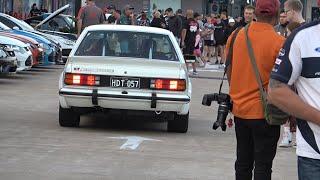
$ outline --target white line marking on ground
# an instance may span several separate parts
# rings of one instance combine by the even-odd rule
[[[110,137],[108,138],[115,139],[127,140],[120,148],[120,150],[136,150],[140,145],[143,141],[154,141],[161,142],[161,140],[159,140],[147,138],[136,136],[130,136],[126,137]]]

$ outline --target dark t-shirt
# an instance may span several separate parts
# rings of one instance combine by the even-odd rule
[[[152,27],[163,28],[163,25],[165,25],[165,21],[164,23],[163,19],[159,18],[154,18],[151,22],[150,26]]]
[[[87,5],[83,7],[79,10],[78,19],[82,19],[82,30],[86,27],[90,26],[91,25],[102,24],[106,19],[104,14],[102,10],[98,7],[94,5]]]
[[[192,18],[191,18],[187,20],[185,26],[184,24],[184,29],[186,29],[185,45],[185,54],[193,54],[193,51],[195,47],[196,36],[199,30],[199,26],[197,22],[197,21]]]
[[[217,44],[220,45],[225,43],[225,30],[224,23],[221,21],[220,23],[216,23],[215,26],[214,38],[215,38]]]

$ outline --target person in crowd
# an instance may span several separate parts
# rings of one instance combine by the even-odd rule
[[[281,52],[282,52],[277,59],[271,74],[268,93],[270,102],[281,109],[297,118],[297,131],[296,135],[297,143],[297,148],[296,153],[298,157],[298,176],[299,180],[318,180],[320,176],[320,100],[320,79],[319,72],[320,66],[319,62],[320,56],[319,39],[314,37],[319,37],[320,31],[320,21],[318,20],[307,24],[305,24],[293,31],[286,41]],[[292,86],[294,86],[298,93],[292,91]],[[303,22],[302,19],[296,21],[295,23]],[[285,7],[285,9],[293,11],[291,8]]]
[[[295,142],[293,137],[294,137],[296,130],[296,119],[293,117],[291,117],[287,122],[284,126],[283,124],[283,129],[282,138],[279,144],[279,147],[285,147],[285,148],[289,147],[296,146],[296,142]],[[290,35],[293,31],[294,30],[301,26],[301,24],[297,22],[292,22],[288,24],[286,28],[287,36],[291,36]],[[293,86],[292,89],[296,90]]]
[[[228,20],[228,25],[227,25],[225,33],[226,39],[230,38],[229,37],[235,29],[236,27],[235,26],[236,22],[235,19],[231,18]]]
[[[134,25],[136,24],[136,20],[133,12],[134,11],[134,7],[131,6],[131,5],[127,5],[124,7],[123,14],[121,16],[120,20],[120,24],[125,25]]]
[[[237,158],[235,164],[236,180],[251,180],[254,171],[254,180],[271,180],[272,168],[273,160],[276,154],[277,145],[280,135],[280,126],[270,126],[265,119],[259,88],[249,56],[244,28],[242,28],[237,35],[233,47],[233,54],[231,60],[231,64],[227,66],[227,75],[230,85],[230,95],[233,102],[233,110],[237,143]],[[285,38],[276,33],[273,28],[278,21],[278,17],[280,6],[279,0],[256,0],[256,10],[257,22],[251,22],[249,28],[248,34],[251,41],[254,53],[264,87],[267,88],[271,71],[276,58],[285,40]],[[229,37],[227,44],[226,53],[229,53],[229,49],[231,45],[231,40],[235,33]]]
[[[84,29],[85,28],[91,25],[102,24],[106,21],[105,16],[102,10],[98,7],[96,5],[94,0],[87,0],[87,5],[84,6],[79,10],[77,18],[78,22],[77,23],[78,33],[78,37],[80,34]]]
[[[180,45],[181,32],[182,26],[183,25],[181,20],[178,16],[177,17],[174,13],[172,8],[169,8],[165,11],[167,11],[168,20],[168,24],[167,29],[173,33],[177,40]]]
[[[182,23],[182,28],[180,30],[180,39],[181,39],[183,27],[187,22],[187,20],[185,16],[184,17],[182,9],[178,9],[176,12],[176,17],[177,15],[178,19],[179,17]]]
[[[205,18],[207,19],[207,23],[204,24],[204,31],[203,29],[202,34],[204,41],[204,63],[211,62],[211,58],[214,53],[215,49],[215,44],[216,44],[214,36],[214,29],[215,27],[213,23],[212,25],[212,20],[211,15],[209,15]]]
[[[111,22],[113,22],[115,18],[114,16],[113,16],[116,9],[117,8],[113,5],[108,5],[110,6],[107,6],[105,13],[106,18],[108,23]]]
[[[244,27],[245,26],[249,23],[253,21],[255,9],[255,7],[251,5],[249,5],[245,7],[244,12],[244,18],[241,18],[241,21],[238,23],[236,23],[236,28],[240,27]]]
[[[195,46],[196,37],[199,33],[199,26],[197,22],[194,18],[194,14],[193,10],[189,9],[186,14],[187,19],[187,23],[185,24],[183,28],[181,41],[181,45],[183,49],[183,54],[186,56],[190,57],[194,57],[194,59],[192,59],[193,75],[198,75],[198,73],[196,69],[195,59],[194,50],[195,49],[194,44]],[[189,60],[188,58],[187,61]]]
[[[215,45],[215,56],[216,60],[215,64],[223,64],[224,62],[224,46],[226,42],[225,31],[224,23],[223,23],[221,18],[220,15],[217,15],[216,22],[214,25],[215,27],[214,34],[214,38],[216,42]],[[219,58],[219,54],[220,56],[220,61]]]
[[[137,21],[137,25],[140,26],[150,26],[150,21],[148,17],[147,16],[146,12],[142,11],[144,12],[141,12],[141,14]]]
[[[41,5],[40,12],[41,14],[48,13],[48,10],[47,9],[42,6],[44,5]]]
[[[287,0],[284,5],[284,9],[287,16],[287,21],[290,22],[297,22],[301,24],[303,24],[305,23],[305,19],[304,19],[302,14],[303,10],[303,5],[301,1],[299,0]]]
[[[222,11],[220,15],[222,23],[223,23],[225,28],[228,26],[229,22],[228,15],[227,17],[227,12],[226,11]]]
[[[288,24],[286,12],[283,10],[282,9],[280,13],[279,24],[274,27],[275,31],[277,32],[284,37],[287,37],[288,35],[287,30],[287,26]]]
[[[199,25],[200,30],[202,31],[204,28],[203,18],[202,15],[198,14],[200,13],[195,12],[194,15],[195,20],[196,20]]]
[[[34,3],[31,8],[29,15],[29,17],[32,17],[37,16],[41,14],[41,12],[38,8],[36,3]]]
[[[117,10],[113,11],[113,12],[112,16],[109,16],[108,20],[108,24],[120,24],[121,12],[120,10]]]
[[[166,28],[165,22],[163,20],[160,16],[161,16],[161,14],[158,10],[154,10],[156,11],[153,13],[153,18],[150,25],[152,27],[162,28]]]
[[[303,9],[303,5],[300,0],[287,0],[284,5],[284,12],[286,16],[286,18],[289,24],[292,23],[296,24],[297,23],[301,25],[305,23],[305,21],[303,18],[302,13]],[[283,129],[282,138],[279,144],[279,147],[290,147],[296,144],[292,142],[294,142],[293,134],[290,130],[290,121],[288,121],[284,126],[283,124]]]
[[[200,67],[204,67],[205,65],[205,64],[202,57],[201,44],[201,37],[200,32],[198,35],[197,33],[195,44],[194,54],[196,58],[196,60],[199,64]]]

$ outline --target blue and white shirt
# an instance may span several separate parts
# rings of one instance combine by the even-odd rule
[[[320,21],[316,21],[309,24],[306,24],[294,31],[288,38],[283,47],[280,51],[279,56],[275,63],[275,66],[271,74],[271,78],[290,85],[295,85],[299,95],[305,102],[319,110],[320,110]],[[297,155],[303,157],[315,159],[320,159],[320,126],[310,122],[301,119],[297,119]]]

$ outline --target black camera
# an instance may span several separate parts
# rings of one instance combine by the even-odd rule
[[[223,131],[226,131],[226,124],[225,122],[228,115],[231,110],[232,112],[232,103],[231,98],[228,94],[220,93],[216,93],[212,94],[205,94],[203,98],[202,104],[206,106],[211,106],[212,101],[216,101],[219,105],[217,119],[215,123],[213,125],[213,129],[215,130],[219,128],[220,126]]]

